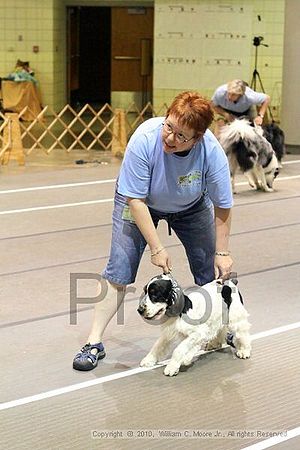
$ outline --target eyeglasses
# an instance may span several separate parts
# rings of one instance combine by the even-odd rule
[[[181,144],[188,142],[193,139],[194,139],[194,136],[188,139],[181,133],[175,133],[172,127],[168,122],[164,122],[163,125],[164,129],[168,135],[171,134],[173,134],[176,141]]]

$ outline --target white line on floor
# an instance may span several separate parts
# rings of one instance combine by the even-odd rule
[[[105,199],[89,201],[65,204],[52,205],[48,206],[44,206],[29,208],[20,209],[3,211],[0,212],[0,215],[4,215],[20,213],[44,210],[62,208],[81,206],[89,205],[93,204],[104,203],[113,202],[114,198],[109,198],[111,199]]]
[[[266,440],[257,443],[247,447],[245,447],[241,450],[263,450],[293,438],[299,436],[300,434],[300,427],[287,431],[287,435],[285,436],[274,436]]]
[[[50,398],[83,389],[89,387],[124,378],[160,367],[166,365],[169,361],[162,361],[161,363],[149,368],[140,367],[121,372],[80,383],[49,391],[40,394],[34,395],[3,403],[0,404],[0,411],[45,399]],[[250,339],[254,340],[259,339],[300,328],[300,322],[296,322],[288,325],[272,329],[252,335]],[[200,352],[202,354],[208,352]]]
[[[72,207],[82,206],[95,204],[112,202],[115,199],[111,198],[109,199],[95,200],[80,202],[64,204],[60,204],[54,205],[27,208],[11,210],[0,211],[0,215],[4,215],[21,213],[52,209]],[[296,176],[283,177],[277,178],[276,182],[300,178],[300,175],[294,175]],[[248,182],[240,182],[234,184],[238,186],[248,185]]]
[[[107,180],[102,180],[82,182],[70,183],[65,184],[49,185],[32,187],[24,188],[9,189],[5,190],[0,190],[0,194],[10,194],[15,193],[35,191],[40,190],[57,189],[75,187],[92,185],[97,184],[115,183],[117,179],[105,179]],[[300,160],[290,160],[292,161],[288,161],[281,163],[284,165],[295,164],[300,163]],[[284,180],[287,177],[283,177]],[[243,183],[246,184],[248,183]]]
[[[277,181],[296,180],[294,179],[299,178],[300,178],[300,175],[292,175],[289,177],[280,177],[279,175],[278,179],[277,177],[275,183],[277,183]],[[235,183],[236,186],[246,186],[244,185],[249,184],[248,181],[242,181],[239,183]]]
[[[115,183],[117,179],[105,179],[107,180],[103,180],[84,182],[70,183],[66,184],[50,185],[40,186],[25,188],[21,188],[5,190],[0,191],[0,194],[7,194],[23,192],[27,192],[41,190],[55,189],[66,188],[91,185],[98,184]]]
[[[288,161],[282,162],[282,165],[296,164],[300,162],[300,160],[292,160]]]
[[[279,181],[284,181],[289,180],[296,179],[300,178],[300,175],[293,175],[295,176],[280,177],[279,175],[278,179],[277,177],[275,183],[277,183]],[[237,186],[249,185],[249,184],[246,180],[246,182],[240,182],[234,184]]]

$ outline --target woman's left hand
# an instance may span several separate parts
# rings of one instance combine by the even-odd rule
[[[217,255],[216,254],[214,263],[215,273],[215,279],[228,279],[232,270],[233,261],[230,255],[224,256]]]

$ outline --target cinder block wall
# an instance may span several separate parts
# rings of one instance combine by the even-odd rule
[[[55,108],[65,103],[65,40],[65,29],[64,4],[59,0],[1,0],[0,5],[0,76],[5,77],[14,69],[17,59],[29,61],[40,84],[44,104],[48,104]],[[38,53],[33,50],[34,46],[38,46]]]
[[[255,47],[253,43],[253,36],[260,36],[264,38],[258,48],[257,68],[260,74],[264,90],[272,97],[273,116],[280,117],[282,82],[282,72],[284,25],[284,0],[172,0],[155,0],[155,30],[154,81],[154,104],[159,105],[164,102],[168,103],[175,95],[183,89],[195,89],[210,97],[217,86],[235,78],[242,78],[250,84],[255,64]],[[256,90],[262,90],[258,82]],[[181,88],[176,88],[179,83]]]
[[[233,78],[241,77],[250,83],[254,62],[255,47],[251,44],[254,36],[263,36],[268,47],[260,46],[258,54],[258,67],[263,83],[265,91],[271,94],[275,117],[280,117],[283,49],[284,0],[160,0],[139,2],[135,0],[131,4],[154,4],[155,11],[154,74],[154,85],[153,98],[154,106],[158,107],[165,102],[169,103],[176,93],[184,89],[198,89],[209,98],[216,86]],[[0,76],[6,76],[14,67],[17,59],[29,60],[40,83],[44,103],[58,111],[66,102],[66,5],[77,4],[93,6],[108,6],[112,3],[106,1],[32,0],[0,0]],[[221,65],[214,64],[214,59],[223,58]],[[123,4],[128,6],[128,2],[113,2],[119,6]],[[33,52],[33,46],[39,46],[39,53]],[[197,72],[191,60],[197,59]],[[182,56],[189,62],[175,60]],[[163,29],[159,20],[164,14]],[[171,35],[172,32],[182,32],[182,35]],[[238,58],[242,59],[242,65],[237,65]],[[233,33],[233,38],[228,37],[229,32]],[[169,62],[167,58],[176,58]],[[209,14],[211,20],[206,20]],[[174,27],[174,17],[177,23]]]

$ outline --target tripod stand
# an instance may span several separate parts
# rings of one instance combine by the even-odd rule
[[[261,78],[259,73],[257,69],[258,48],[259,45],[264,45],[262,46],[268,47],[268,45],[266,44],[260,44],[263,39],[262,35],[258,37],[254,37],[253,44],[255,47],[255,66],[253,72],[251,81],[250,86],[255,92],[256,90],[257,84],[257,80],[258,80],[260,87],[261,90],[264,94],[265,92]],[[272,113],[270,108],[268,105],[268,112],[272,122],[274,121]]]

